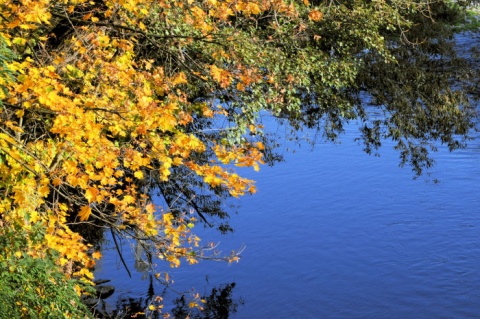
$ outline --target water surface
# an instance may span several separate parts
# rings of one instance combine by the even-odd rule
[[[186,266],[170,271],[175,281],[175,290],[184,291],[194,287],[206,295],[214,285],[236,282],[233,298],[243,299],[244,303],[231,318],[323,318],[327,319],[354,318],[383,319],[480,318],[480,139],[473,141],[468,148],[451,153],[442,148],[435,156],[437,164],[432,171],[432,176],[413,180],[413,173],[407,168],[398,168],[399,159],[391,144],[386,142],[379,157],[366,155],[353,140],[358,134],[356,122],[348,126],[340,145],[317,143],[312,151],[306,143],[294,153],[285,152],[285,161],[273,167],[263,167],[259,173],[244,172],[257,181],[258,193],[238,200],[240,214],[232,216],[231,224],[236,232],[224,237],[213,231],[201,231],[201,238],[220,242],[225,252],[246,245],[241,262],[234,264],[203,262],[194,266]],[[113,250],[106,249],[95,276],[111,278],[117,290],[112,299],[130,296],[145,296],[149,280],[142,280],[142,273],[133,272],[134,279],[128,278]],[[168,265],[159,263],[160,269],[168,270]],[[162,293],[162,286],[155,286],[156,293]]]

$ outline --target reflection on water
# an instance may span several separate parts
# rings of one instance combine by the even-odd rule
[[[236,313],[238,306],[243,304],[243,299],[235,300],[232,297],[232,293],[236,283],[230,283],[217,288],[213,288],[210,295],[201,297],[205,301],[202,307],[204,309],[201,311],[197,309],[193,310],[190,308],[184,296],[180,297],[175,300],[175,308],[172,309],[173,318],[182,319],[190,318],[195,319],[226,319],[230,317],[230,315]]]
[[[174,288],[180,292],[190,292],[193,286],[202,296],[211,297],[212,312],[207,317],[195,312],[190,318],[220,318],[222,299],[231,305],[226,315],[232,318],[268,318],[383,319],[480,318],[480,139],[476,139],[465,149],[450,153],[441,147],[435,157],[437,164],[432,171],[432,178],[441,181],[437,184],[421,179],[413,180],[410,171],[398,167],[398,154],[394,152],[392,143],[385,142],[378,157],[365,155],[354,140],[359,129],[353,123],[347,127],[341,145],[317,144],[312,152],[308,145],[298,148],[295,154],[285,153],[286,161],[271,168],[266,166],[258,173],[244,172],[257,181],[258,194],[239,200],[239,214],[232,216],[231,226],[235,229],[235,233],[223,236],[212,230],[200,230],[202,238],[207,241],[220,241],[225,253],[246,243],[246,249],[240,262],[232,265],[211,262],[171,269],[165,264],[158,265],[161,271],[168,271],[175,281]],[[106,249],[96,272],[97,278],[111,278],[116,291],[107,307],[112,311],[116,302],[125,302],[133,308],[132,296],[143,307],[150,297],[149,286],[162,296],[167,310],[181,317],[186,313],[185,302],[176,292],[163,292],[164,287],[133,271],[131,280],[121,266],[115,251]],[[217,284],[230,282],[235,284],[225,285],[214,289]],[[135,258],[127,258],[131,265]],[[128,244],[122,247],[128,252]],[[228,297],[222,297],[226,290]]]
[[[244,301],[240,298],[235,299],[232,295],[236,283],[230,283],[211,288],[209,295],[198,296],[199,307],[192,307],[186,295],[181,295],[174,300],[174,306],[169,312],[175,319],[226,319],[236,312],[239,306],[243,305]],[[101,299],[92,312],[99,318],[132,319],[157,319],[164,318],[165,312],[162,312],[163,304],[163,296],[168,295],[166,286],[160,293],[155,291],[154,284],[154,277],[149,275],[149,282],[146,294],[140,297],[136,296],[132,296],[116,299],[115,308],[112,312],[107,310],[107,301]]]

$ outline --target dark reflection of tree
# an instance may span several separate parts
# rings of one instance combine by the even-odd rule
[[[131,297],[123,298],[117,300],[116,309],[110,314],[109,318],[122,319],[128,319],[132,318],[141,319],[157,319],[162,318],[162,314],[155,312],[145,312],[149,305],[153,303],[155,297],[155,293],[153,283],[153,277],[151,274],[149,277],[149,284],[146,296],[145,297],[135,298]]]
[[[234,300],[231,295],[236,283],[225,284],[217,288],[213,288],[209,296],[205,296],[201,297],[207,302],[203,305],[204,311],[194,310],[188,307],[188,303],[183,295],[175,300],[176,307],[172,311],[172,315],[177,319],[183,319],[187,318],[198,319],[225,319],[229,318],[230,314],[236,313],[238,305],[243,305],[244,301],[242,299]]]
[[[209,295],[205,295],[201,297],[205,302],[202,306],[203,310],[189,307],[189,301],[185,294],[174,300],[175,306],[172,310],[164,309],[163,313],[155,311],[149,311],[149,306],[152,305],[158,306],[160,300],[154,289],[153,283],[154,279],[150,275],[150,282],[147,293],[145,297],[133,298],[128,297],[117,300],[116,309],[111,313],[107,315],[104,311],[97,312],[97,315],[101,314],[100,318],[125,319],[157,319],[164,318],[163,316],[167,311],[176,319],[184,319],[188,318],[195,319],[227,319],[232,314],[236,313],[239,306],[244,304],[243,298],[234,299],[232,296],[233,290],[236,284],[232,283],[221,285],[212,289]],[[164,290],[161,295],[165,295],[166,290]]]

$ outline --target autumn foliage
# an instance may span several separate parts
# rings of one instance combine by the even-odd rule
[[[362,114],[345,94],[347,87],[355,87],[362,64],[356,56],[363,52],[375,52],[377,61],[394,64],[395,58],[389,51],[381,31],[408,28],[411,23],[397,14],[403,10],[422,10],[422,3],[409,9],[400,5],[405,1],[363,3],[353,0],[351,7],[279,0],[187,0],[183,1],[163,0],[0,0],[0,34],[3,44],[0,85],[0,235],[8,228],[19,227],[27,239],[26,246],[0,252],[0,262],[8,256],[43,258],[55,252],[58,265],[68,278],[81,278],[87,282],[93,279],[91,269],[102,254],[78,231],[80,225],[96,226],[111,230],[113,236],[132,236],[157,257],[179,267],[182,258],[193,264],[203,257],[198,238],[190,231],[199,220],[208,224],[208,216],[222,216],[218,199],[255,192],[254,182],[235,173],[234,167],[253,167],[256,171],[266,159],[266,142],[258,117],[260,112],[266,110],[277,116],[288,117],[301,125],[307,123],[308,105],[318,107],[319,118],[326,119],[327,137],[338,126],[337,115],[347,119]],[[344,26],[348,26],[350,41],[339,47],[321,33],[333,35]],[[160,207],[151,200],[157,191],[168,205]],[[224,258],[234,262],[239,257],[233,254]],[[339,31],[339,41],[346,35]]]
[[[91,268],[100,256],[80,234],[72,230],[71,225],[89,223],[105,226],[120,234],[129,233],[154,243],[157,257],[164,258],[173,266],[179,266],[181,257],[196,263],[194,248],[200,240],[189,231],[197,219],[182,212],[174,216],[166,207],[158,207],[151,201],[151,191],[161,183],[169,181],[172,169],[182,167],[185,174],[198,176],[203,186],[226,191],[236,197],[255,190],[253,182],[238,175],[225,165],[251,166],[257,169],[262,162],[262,142],[243,139],[231,143],[226,133],[223,138],[201,138],[194,128],[196,121],[229,116],[220,104],[192,97],[193,78],[203,85],[202,97],[214,96],[217,91],[235,85],[237,90],[243,91],[251,85],[264,80],[263,72],[220,46],[213,44],[218,33],[227,40],[235,35],[224,30],[231,17],[238,14],[250,16],[269,9],[285,15],[294,15],[294,8],[282,2],[221,2],[213,1],[197,3],[190,1],[1,1],[1,36],[15,56],[3,66],[15,76],[2,78],[3,90],[0,129],[1,219],[2,227],[20,226],[27,234],[39,224],[44,228],[43,241],[29,244],[18,251],[18,259],[25,253],[34,258],[43,258],[53,250],[59,253],[58,263],[69,277],[92,280]],[[208,49],[209,61],[202,61],[185,69],[180,65],[196,63],[190,57],[182,57],[184,46],[198,46],[197,42]],[[150,56],[148,51],[162,49],[157,47],[163,41],[175,42],[175,55],[166,51],[164,56]]]

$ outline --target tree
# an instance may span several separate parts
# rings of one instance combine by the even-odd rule
[[[0,3],[1,35],[7,43],[0,52],[0,84],[4,90],[0,116],[0,219],[4,226],[0,231],[20,227],[28,236],[41,227],[42,245],[29,241],[23,253],[35,259],[58,253],[58,264],[69,279],[92,280],[90,269],[101,255],[92,244],[85,226],[109,229],[114,239],[130,235],[137,240],[140,254],[149,262],[155,257],[164,259],[176,268],[184,258],[191,264],[208,257],[191,230],[197,223],[214,226],[212,217],[227,218],[223,199],[255,192],[254,182],[236,174],[233,167],[254,167],[276,161],[272,140],[264,132],[259,113],[268,112],[289,122],[293,128],[316,127],[327,140],[336,140],[348,120],[359,119],[364,122],[360,136],[369,152],[378,149],[383,138],[396,139],[402,163],[409,163],[418,175],[433,163],[427,152],[439,141],[452,149],[464,146],[477,116],[463,88],[464,80],[479,75],[471,74],[466,61],[456,57],[450,24],[462,9],[446,1],[377,0],[361,1],[212,0],[158,1],[143,0],[101,1],[72,0],[54,1],[5,0]],[[380,119],[372,118],[362,96],[368,96],[372,104],[386,116]],[[167,204],[161,208],[151,201],[157,192]],[[13,253],[4,246],[0,258]],[[238,260],[238,254],[223,257],[230,261]],[[220,230],[229,231],[228,223],[220,223]]]

